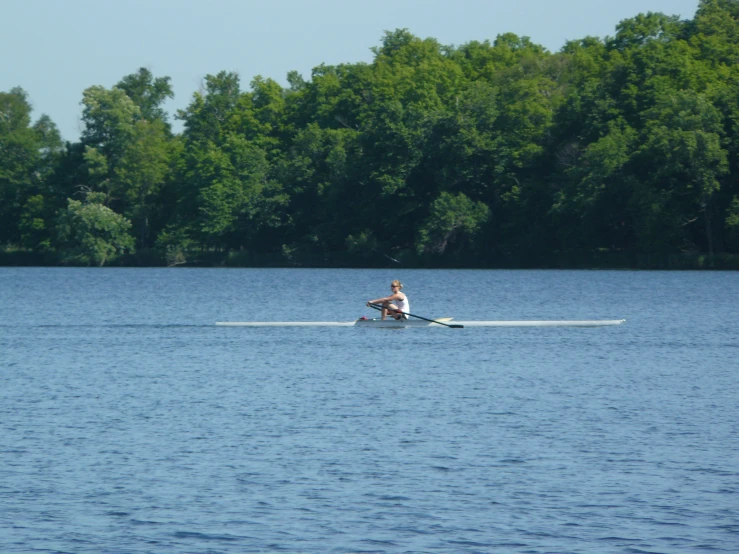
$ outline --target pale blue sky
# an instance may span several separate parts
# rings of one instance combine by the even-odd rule
[[[34,107],[34,120],[44,113],[52,118],[66,140],[78,140],[81,130],[79,105],[83,90],[92,85],[110,86],[142,67],[148,67],[156,77],[170,76],[176,96],[166,107],[173,117],[175,110],[187,106],[205,76],[223,70],[239,72],[244,90],[255,75],[272,78],[284,85],[288,71],[296,70],[309,80],[312,68],[324,62],[329,65],[373,60],[370,48],[379,44],[385,30],[405,28],[418,37],[432,37],[445,45],[459,45],[475,40],[495,39],[498,34],[509,32],[528,37],[552,51],[558,51],[566,41],[591,36],[612,36],[618,21],[651,11],[693,19],[699,0],[369,0],[362,2],[347,0],[39,0],[0,0],[3,27],[0,38],[0,92],[19,85],[27,92]]]

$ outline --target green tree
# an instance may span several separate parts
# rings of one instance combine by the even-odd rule
[[[721,145],[721,114],[703,95],[690,91],[680,91],[664,98],[653,110],[648,111],[649,119],[645,131],[646,137],[638,159],[645,180],[653,192],[649,196],[651,203],[657,190],[665,203],[662,215],[665,221],[672,223],[674,229],[669,229],[676,239],[681,238],[682,243],[672,242],[672,247],[693,248],[702,244],[704,249],[710,253],[714,253],[714,214],[713,197],[720,187],[720,177],[728,171],[727,156]],[[690,233],[691,224],[701,220],[704,240]]]
[[[158,120],[165,124],[169,133],[168,115],[161,105],[168,99],[175,98],[170,82],[170,77],[154,77],[150,70],[141,67],[138,72],[125,77],[115,86],[126,94],[139,109],[140,118],[150,122]]]
[[[419,252],[426,252],[443,253],[448,250],[456,249],[458,251],[475,244],[475,236],[485,224],[490,214],[488,207],[480,202],[474,202],[462,193],[454,195],[443,191],[440,196],[433,202],[430,215],[421,227],[416,245]]]
[[[135,122],[140,116],[141,110],[127,95],[125,91],[119,88],[106,89],[101,86],[91,86],[83,92],[83,106],[82,119],[85,125],[82,135],[82,141],[87,147],[99,150],[105,157],[110,168],[114,169],[121,157],[133,135]]]
[[[128,232],[131,227],[130,221],[101,203],[105,196],[100,193],[90,193],[85,202],[69,199],[67,209],[60,214],[57,229],[57,247],[63,263],[102,266],[117,255],[134,251],[134,241]]]
[[[445,115],[463,81],[461,70],[434,39],[421,40],[405,30],[386,33],[380,47],[376,48],[368,94],[369,101],[361,106],[358,122],[360,158],[350,163],[356,168],[358,179],[356,183],[360,224],[355,232],[374,227],[376,237],[384,248],[412,249],[418,221],[427,213],[428,205],[436,192],[429,181],[427,168],[422,165],[427,142],[437,121]]]
[[[51,249],[51,239],[48,227],[49,213],[44,197],[38,194],[28,198],[24,204],[20,214],[19,228],[20,234],[20,243],[24,246],[32,250],[39,252],[43,252]]]
[[[205,79],[205,94],[196,94],[187,109],[177,115],[184,120],[185,128],[179,183],[179,216],[187,228],[186,235],[206,246],[222,249],[251,247],[261,251],[272,247],[284,218],[281,213],[287,200],[281,185],[271,178],[271,157],[279,158],[279,138],[283,123],[284,102],[282,89],[274,81],[257,78],[252,83],[253,93],[241,93],[236,74],[223,72]],[[171,227],[168,231],[170,236],[180,236]]]
[[[364,223],[358,215],[364,212],[360,203],[352,159],[357,159],[357,132],[346,128],[334,129],[323,129],[316,123],[312,123],[298,131],[284,159],[276,165],[275,178],[285,185],[285,191],[289,198],[288,212],[290,217],[286,239],[294,248],[323,253],[342,249],[347,235],[352,233]]]
[[[234,125],[242,126],[246,123],[237,115],[236,108],[243,96],[240,87],[240,79],[236,73],[222,71],[216,75],[209,75],[205,77],[202,92],[196,92],[190,104],[186,109],[177,111],[177,119],[184,121],[184,137],[188,144],[193,145],[204,144],[209,141],[215,144],[220,144],[225,134],[234,130]]]
[[[584,249],[589,250],[602,248],[619,250],[633,246],[632,226],[627,216],[634,181],[629,172],[629,166],[638,136],[623,120],[609,122],[607,134],[584,147],[573,161],[563,158],[563,178],[554,195],[550,215],[553,219],[560,243],[564,249]]]
[[[730,251],[739,252],[739,229],[735,223],[737,200],[739,196],[739,180],[736,175],[739,164],[739,104],[736,100],[739,95],[739,3],[735,0],[701,0],[694,18],[689,25],[690,31],[689,42],[697,51],[696,56],[704,69],[704,79],[707,83],[706,93],[711,102],[721,113],[723,130],[722,145],[726,151],[730,170],[721,180],[721,189],[713,196],[718,217],[725,217],[725,235],[723,246]]]
[[[150,236],[151,218],[158,212],[159,194],[170,168],[170,129],[161,105],[172,93],[168,77],[154,79],[148,70],[142,69],[136,74],[126,76],[118,85],[109,90],[98,86],[87,89],[83,95],[83,120],[86,126],[81,139],[85,147],[84,162],[87,172],[86,186],[92,190],[106,192],[105,204],[132,221],[136,227],[139,248],[150,247],[154,239]]]
[[[29,200],[44,193],[44,182],[52,170],[55,162],[63,149],[56,125],[46,116],[42,116],[35,124],[31,123],[32,108],[24,89],[14,88],[8,92],[0,92],[0,244],[9,244],[33,247],[36,241],[41,241],[47,213],[43,208],[44,199]],[[29,224],[35,229],[32,233]]]
[[[690,23],[691,31],[691,42],[700,49],[700,58],[711,63],[716,71],[722,67],[729,68],[736,67],[739,62],[739,2],[735,0],[700,0],[695,17]]]
[[[182,262],[187,248],[282,253],[294,264],[349,248],[358,260],[368,250],[394,254],[413,252],[460,261],[469,256],[490,261],[502,256],[536,259],[542,253],[608,251],[655,253],[739,251],[739,0],[700,0],[694,20],[657,13],[639,14],[618,23],[613,37],[574,39],[555,54],[515,33],[500,34],[495,40],[447,46],[400,29],[383,34],[370,63],[317,65],[308,80],[291,71],[286,89],[272,79],[256,75],[242,92],[239,75],[227,71],[207,76],[186,109],[177,112],[185,131],[173,136],[163,104],[173,95],[169,77],[156,78],[144,67],[120,80],[114,88],[92,87],[82,93],[84,131],[80,143],[62,145],[54,124],[45,115],[32,125],[28,100],[21,88],[0,94],[0,244],[48,250],[57,213],[65,256],[80,263],[107,263],[109,255],[73,253],[84,241],[67,229],[82,216],[94,221],[92,205],[100,205],[132,224],[138,249],[159,245],[173,264]],[[91,193],[86,203],[68,204],[80,190]]]
[[[462,167],[479,173],[461,192],[469,192],[471,198],[484,202],[491,210],[487,232],[487,242],[506,252],[526,250],[532,252],[542,248],[540,238],[547,235],[545,223],[546,205],[549,201],[546,185],[548,172],[546,156],[557,110],[562,103],[567,82],[562,82],[564,60],[554,57],[542,47],[534,44],[527,38],[508,33],[497,38],[489,53],[488,74],[469,87],[463,103],[457,104],[457,110],[464,119],[470,121],[464,125],[475,132],[465,134],[460,137],[469,141],[465,150],[478,153]]]
[[[151,246],[150,230],[151,219],[161,211],[161,204],[160,190],[167,177],[170,167],[171,148],[166,125],[162,120],[140,120],[135,123],[134,132],[114,173],[114,190],[120,195],[123,214],[131,220],[137,230],[139,247]]]

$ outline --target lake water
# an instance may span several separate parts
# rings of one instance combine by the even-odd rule
[[[273,269],[124,269],[0,268],[0,552],[90,553],[393,552],[649,553],[739,552],[739,274],[728,272],[345,270]],[[626,319],[624,326],[596,328],[361,329],[357,328],[222,328],[214,321],[349,321],[370,313],[363,302],[387,294],[391,279],[402,279],[416,315],[463,319]]]

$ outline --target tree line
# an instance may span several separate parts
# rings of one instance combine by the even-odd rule
[[[109,88],[94,85],[81,94],[83,131],[78,142],[63,142],[53,121],[45,115],[33,122],[30,100],[20,87],[0,94],[0,246],[6,257],[74,265],[191,263],[365,265],[389,263],[472,266],[535,265],[554,260],[677,255],[723,256],[739,254],[739,0],[701,0],[693,20],[649,12],[618,23],[613,37],[574,39],[554,54],[527,38],[506,33],[493,40],[448,47],[399,29],[384,34],[371,63],[318,65],[308,81],[294,71],[287,75],[288,87],[258,75],[246,90],[235,72],[208,75],[188,106],[175,114],[183,129],[175,134],[163,105],[173,94],[170,77],[156,77],[145,67]]]

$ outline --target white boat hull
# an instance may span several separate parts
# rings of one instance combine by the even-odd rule
[[[617,320],[523,320],[519,321],[513,320],[487,321],[455,321],[456,324],[460,324],[466,327],[598,327],[619,325],[625,323],[625,319]]]
[[[442,327],[444,326],[435,323],[419,319],[408,319],[402,320],[388,319],[384,320],[378,319],[359,319],[353,323],[354,326],[363,327],[394,328],[417,327]],[[439,318],[436,320],[448,324],[451,322],[452,318]],[[458,322],[454,322],[455,326]]]
[[[434,327],[441,328],[447,326],[419,319],[398,320],[390,319],[383,320],[377,319],[360,319],[352,322],[216,322],[216,326],[249,327],[365,327],[388,328],[423,327]],[[625,322],[625,319],[613,320],[504,320],[452,321],[453,318],[437,318],[440,322],[468,327],[595,327],[619,325]]]

